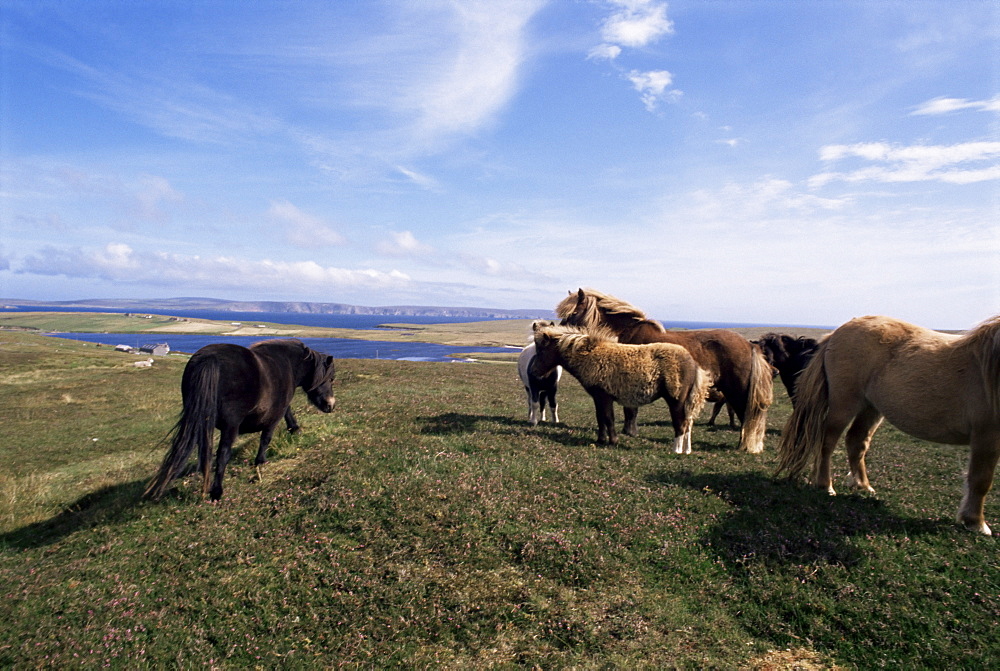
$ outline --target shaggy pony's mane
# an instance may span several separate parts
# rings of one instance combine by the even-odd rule
[[[660,331],[664,330],[661,324],[655,320],[648,318],[645,313],[633,305],[615,297],[589,288],[582,289],[586,297],[582,319],[583,323],[592,326],[596,326],[601,323],[600,312],[610,315],[623,317],[637,324],[642,323],[647,323],[654,326]],[[579,292],[570,292],[570,294],[557,305],[555,310],[558,317],[564,320],[577,310]]]
[[[570,326],[553,326],[540,327],[537,333],[554,340],[560,352],[575,353],[600,343],[610,342],[617,343],[618,339],[617,335],[609,329],[601,327],[587,329]]]

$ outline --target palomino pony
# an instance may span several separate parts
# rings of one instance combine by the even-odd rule
[[[886,317],[870,316],[848,321],[821,342],[810,364],[798,379],[797,402],[781,437],[779,469],[792,477],[811,467],[813,483],[834,494],[831,471],[831,456],[841,434],[847,429],[845,442],[850,470],[849,485],[872,494],[864,459],[872,437],[884,418],[902,431],[917,438],[945,444],[971,445],[965,491],[957,516],[959,523],[984,534],[991,533],[984,519],[984,499],[991,486],[1000,451],[1000,315],[959,336],[948,335]]]
[[[637,308],[617,298],[589,289],[580,289],[557,304],[556,311],[563,324],[586,328],[605,327],[613,331],[622,343],[639,344],[661,342],[677,344],[686,348],[699,366],[708,372],[713,384],[723,395],[742,423],[740,449],[753,453],[761,453],[766,429],[766,413],[773,399],[771,370],[762,353],[746,339],[731,331],[721,329],[681,331],[668,331]],[[636,409],[626,406],[624,432],[629,435],[636,435]]]
[[[551,408],[551,418],[553,423],[559,422],[556,394],[558,385],[562,372],[562,368],[558,366],[545,377],[538,377],[532,373],[531,366],[536,356],[535,345],[533,341],[523,349],[518,360],[518,373],[527,395],[529,422],[532,427],[537,426],[540,417],[541,421],[545,421],[546,405]]]
[[[296,387],[301,387],[315,407],[326,413],[332,412],[335,403],[332,388],[335,370],[333,357],[311,350],[298,340],[270,340],[256,343],[247,348],[232,344],[212,344],[199,349],[191,358],[184,369],[181,386],[183,407],[180,418],[174,429],[172,443],[157,474],[150,481],[143,495],[161,498],[171,481],[182,474],[192,449],[198,447],[198,467],[202,474],[203,494],[210,493],[211,500],[219,500],[223,494],[222,482],[233,444],[239,434],[261,432],[261,437],[255,465],[265,464],[268,445],[279,423],[284,417],[291,432],[299,429],[290,407]],[[209,493],[212,439],[216,427],[221,431],[216,458],[214,482]]]
[[[709,375],[700,368],[685,348],[667,343],[643,345],[620,344],[612,333],[603,329],[588,331],[573,327],[536,324],[534,337],[536,353],[532,368],[535,375],[544,376],[560,365],[576,377],[594,401],[598,427],[598,443],[616,444],[613,402],[617,401],[629,409],[664,398],[669,408],[675,435],[674,448],[677,453],[691,453],[691,431],[694,420],[703,407],[710,384]]]
[[[790,399],[794,406],[797,379],[814,355],[818,343],[816,339],[801,336],[797,337],[786,334],[768,333],[755,342],[759,345],[768,363],[776,369],[788,393]]]

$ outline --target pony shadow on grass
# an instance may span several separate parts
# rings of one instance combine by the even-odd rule
[[[882,501],[870,496],[858,494],[831,496],[824,490],[751,472],[726,474],[715,473],[697,474],[682,471],[656,473],[647,477],[648,482],[676,485],[718,497],[732,506],[734,512],[712,527],[701,537],[701,543],[719,555],[729,568],[734,569],[756,561],[771,566],[825,563],[850,567],[862,561],[865,555],[851,539],[873,535],[900,535],[915,536],[939,532],[951,526],[943,520],[912,519],[894,515]]]
[[[519,428],[525,423],[508,416],[504,416],[473,414],[467,414],[450,412],[433,416],[417,418],[423,423],[420,433],[441,435],[452,434],[470,433],[482,430],[484,424],[497,424],[510,429]]]
[[[78,531],[101,526],[122,524],[142,515],[137,506],[146,483],[145,479],[110,486],[88,493],[66,507],[63,511],[51,518],[30,524],[0,535],[0,548],[32,549],[51,545]]]

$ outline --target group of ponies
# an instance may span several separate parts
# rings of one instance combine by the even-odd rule
[[[987,535],[992,533],[984,518],[984,504],[1000,454],[1000,315],[961,335],[945,334],[887,317],[871,316],[851,320],[818,342],[770,333],[755,344],[728,330],[668,331],[630,304],[597,291],[579,289],[556,306],[562,324],[535,322],[532,343],[522,354],[519,369],[527,393],[532,424],[548,404],[557,423],[556,389],[562,367],[576,377],[594,401],[599,442],[616,443],[613,403],[625,406],[624,434],[636,436],[638,407],[664,398],[670,410],[677,452],[691,452],[691,428],[712,389],[723,397],[742,422],[740,448],[753,453],[762,451],[767,409],[772,401],[772,370],[782,376],[794,409],[781,434],[777,472],[793,478],[810,469],[812,483],[834,494],[831,456],[844,431],[850,486],[873,494],[864,459],[873,436],[884,420],[913,437],[939,443],[971,446],[964,492],[956,519],[968,528]],[[301,387],[317,410],[333,411],[334,359],[295,340],[270,340],[245,347],[227,344],[207,345],[190,358],[181,378],[182,408],[168,452],[143,495],[162,498],[172,481],[185,473],[190,453],[196,449],[203,490],[214,501],[222,498],[224,473],[238,434],[261,433],[255,466],[265,463],[268,445],[282,420],[293,433],[299,428],[290,407],[295,390]],[[220,431],[213,480],[211,451],[215,429]]]
[[[832,453],[845,430],[849,486],[873,494],[864,459],[872,438],[884,420],[915,438],[946,444],[971,446],[963,497],[956,517],[959,523],[976,532],[991,535],[984,518],[984,505],[1000,455],[1000,315],[961,335],[945,334],[887,317],[872,316],[853,319],[820,340],[770,333],[753,342],[726,330],[668,331],[626,302],[590,289],[581,289],[560,302],[555,310],[562,323],[535,322],[532,342],[522,355],[521,375],[532,402],[528,380],[547,378],[555,422],[555,383],[560,366],[575,376],[594,401],[599,442],[616,443],[613,402],[624,405],[626,435],[636,435],[637,407],[664,398],[670,410],[677,452],[691,452],[691,427],[707,397],[728,404],[742,422],[740,448],[753,453],[762,451],[767,409],[772,401],[772,374],[780,376],[794,408],[781,434],[777,473],[793,478],[811,469],[811,482],[833,494]]]

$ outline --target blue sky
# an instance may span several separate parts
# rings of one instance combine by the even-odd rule
[[[1000,311],[1000,5],[978,0],[891,2],[560,0],[309,2],[0,1],[0,297],[40,299],[202,296],[236,299],[548,309],[578,286],[591,286],[630,301],[659,319],[834,325],[861,314],[886,314],[937,328],[966,328]]]

